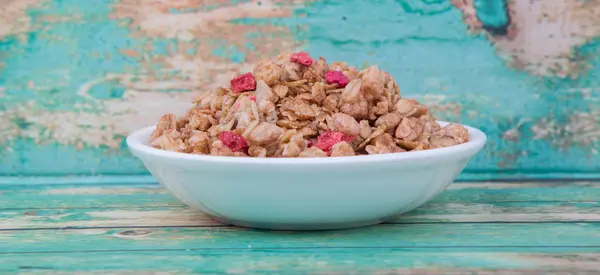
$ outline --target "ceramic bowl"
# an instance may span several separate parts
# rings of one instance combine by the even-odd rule
[[[486,135],[478,129],[466,126],[470,135],[470,142],[445,148],[401,153],[330,158],[255,158],[208,156],[180,153],[156,149],[148,145],[147,141],[155,126],[139,129],[127,138],[127,143],[133,154],[140,158],[153,176],[183,203],[200,210],[222,223],[245,227],[280,230],[315,230],[338,229],[372,225],[392,220],[426,202],[444,190],[461,172],[469,161],[486,143]]]

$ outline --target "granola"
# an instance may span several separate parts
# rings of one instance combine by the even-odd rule
[[[398,85],[389,74],[375,66],[359,71],[343,62],[327,63],[323,56],[315,61],[305,52],[283,54],[272,60],[259,62],[252,71],[233,78],[228,88],[220,87],[208,92],[203,92],[191,102],[195,105],[181,118],[168,113],[161,117],[149,141],[150,146],[164,150],[195,154],[240,157],[335,157],[415,151],[452,146],[469,141],[468,130],[459,124],[450,124],[442,128],[424,106],[415,100],[401,97]]]

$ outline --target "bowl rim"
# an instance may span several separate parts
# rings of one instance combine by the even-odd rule
[[[478,129],[464,124],[459,124],[465,127],[469,133],[469,141],[465,143],[448,147],[398,153],[353,156],[341,157],[319,158],[266,158],[244,157],[233,157],[221,156],[201,155],[168,151],[152,147],[147,144],[147,140],[151,133],[155,129],[155,125],[142,128],[133,132],[126,138],[126,142],[130,150],[139,157],[138,153],[142,153],[146,155],[151,155],[155,157],[171,159],[219,163],[240,164],[281,164],[288,165],[311,164],[339,164],[362,163],[389,161],[401,161],[414,160],[428,158],[440,158],[445,156],[458,155],[473,155],[479,151],[485,144],[487,140],[485,133]],[[442,125],[453,124],[458,124],[444,121],[436,121]]]

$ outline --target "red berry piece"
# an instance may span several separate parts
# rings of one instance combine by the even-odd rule
[[[306,66],[310,66],[311,65],[313,61],[312,59],[307,52],[299,52],[297,53],[293,53],[290,57],[290,61],[296,63]]]
[[[252,91],[256,89],[256,81],[253,76],[252,73],[248,72],[250,73],[243,74],[236,77],[232,79],[230,83],[231,87],[231,90],[235,93],[240,93],[246,91]]]
[[[317,142],[314,146],[322,150],[328,154],[329,155],[331,151],[333,146],[338,143],[343,141],[348,142],[352,142],[354,139],[354,137],[346,135],[340,132],[326,131],[321,134],[318,138]]]
[[[247,140],[243,137],[242,136],[232,132],[221,132],[218,137],[219,140],[232,151],[235,152],[247,152],[249,147],[248,144]]]
[[[328,84],[337,84],[338,88],[343,88],[349,83],[349,79],[340,71],[330,71],[325,74],[325,80],[326,80]]]

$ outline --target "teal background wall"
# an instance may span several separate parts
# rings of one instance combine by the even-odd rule
[[[490,137],[486,149],[469,164],[465,175],[471,178],[541,177],[597,177],[600,173],[600,23],[600,0],[354,0],[322,1],[146,0],[0,0],[0,176],[111,175],[146,174],[144,167],[127,152],[123,139],[131,130],[153,124],[163,112],[184,112],[193,94],[226,82],[237,72],[249,70],[251,64],[284,51],[305,50],[314,56],[325,56],[329,61],[342,60],[359,67],[375,63],[395,76],[404,96],[417,98],[428,104],[438,118],[468,124],[484,130]]]

